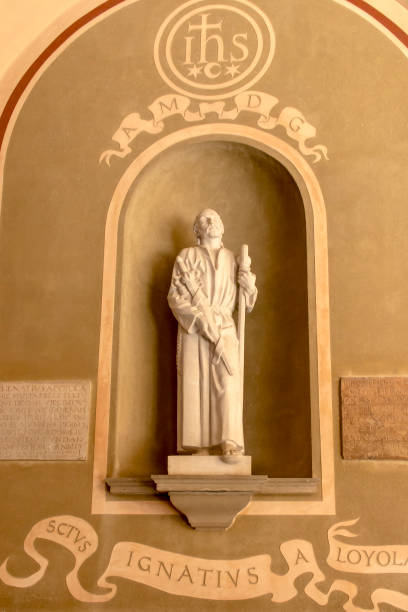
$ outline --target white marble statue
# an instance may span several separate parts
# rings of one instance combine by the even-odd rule
[[[238,262],[232,252],[224,248],[222,241],[224,226],[218,213],[211,209],[204,209],[197,217],[194,224],[197,245],[182,250],[175,262],[168,298],[170,307],[179,324],[177,350],[178,394],[178,451],[187,451],[198,454],[220,454],[231,459],[244,453],[242,401],[242,389],[243,363],[233,314],[237,302],[238,284],[240,289],[241,329],[246,311],[251,312],[257,297],[255,275],[250,272],[250,259],[242,255]],[[241,352],[243,356],[243,336],[241,340]]]

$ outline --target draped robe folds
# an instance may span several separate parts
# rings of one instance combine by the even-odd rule
[[[199,333],[200,327],[199,319],[203,317],[200,307],[194,306],[191,294],[181,281],[181,273],[177,260],[174,266],[171,285],[168,296],[169,305],[178,322],[177,361],[178,387],[178,451],[216,447],[226,441],[232,441],[240,449],[244,449],[240,366],[239,361],[239,348],[236,328],[233,316],[237,295],[237,264],[232,252],[222,247],[216,252],[200,246],[183,249],[179,255],[189,271],[194,270],[194,274],[209,305],[223,341],[224,352],[234,373],[229,374],[222,360],[217,363],[213,362],[214,344]],[[257,291],[246,297],[246,307],[249,312],[255,303]]]

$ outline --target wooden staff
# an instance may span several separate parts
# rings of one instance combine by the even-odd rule
[[[239,361],[241,377],[241,400],[243,403],[244,373],[244,356],[245,334],[245,325],[246,303],[245,293],[241,286],[239,289],[238,329],[239,351]],[[240,270],[250,270],[251,260],[248,255],[248,245],[242,244],[239,262],[239,266]]]

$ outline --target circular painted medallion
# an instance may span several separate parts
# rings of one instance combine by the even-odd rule
[[[265,73],[272,61],[275,49],[275,35],[268,17],[257,7],[247,0],[232,0],[222,3],[212,3],[207,0],[190,0],[172,12],[164,21],[159,29],[154,46],[155,63],[161,77],[172,89],[191,97],[204,100],[211,100],[227,98],[253,86]]]

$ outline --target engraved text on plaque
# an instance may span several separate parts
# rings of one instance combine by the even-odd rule
[[[343,450],[343,458],[348,459],[408,459],[408,377],[351,377],[341,379],[342,432]]]
[[[82,460],[87,459],[91,386],[90,381],[58,381],[42,382],[0,382],[0,460]]]

